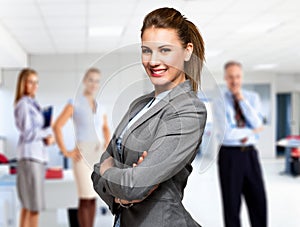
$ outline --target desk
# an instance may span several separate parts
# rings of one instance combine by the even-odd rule
[[[76,189],[76,185],[74,181],[73,174],[73,170],[65,170],[62,179],[47,179],[45,182],[45,188],[46,210],[41,213],[40,217],[39,226],[46,227],[53,227],[58,226],[57,217],[57,210],[77,207],[78,201]],[[16,175],[5,175],[0,178],[0,227],[17,227],[18,225],[20,206],[18,199],[16,187]],[[112,226],[113,219],[111,214],[106,214],[105,217],[101,217],[101,222],[109,223],[104,226]],[[106,206],[103,201],[99,198],[97,202],[97,207],[101,207]],[[94,223],[99,223],[98,215]],[[97,209],[98,212],[101,209]]]
[[[41,212],[40,221],[40,226],[57,226],[57,209],[76,207],[78,203],[78,199],[76,189],[76,185],[73,176],[73,170],[65,170],[63,174],[63,179],[47,179],[45,182],[45,197],[46,207],[45,211]]]
[[[291,174],[291,165],[290,167],[291,159],[291,150],[296,148],[300,148],[300,136],[288,136],[288,137],[281,139],[275,144],[278,146],[280,146],[285,148],[285,169],[283,173],[290,174]]]
[[[16,176],[12,175],[5,175],[1,177],[0,178],[0,226],[3,227],[13,227],[17,226],[17,222],[18,220],[17,215],[19,216],[20,207],[19,205],[15,184],[16,180]]]

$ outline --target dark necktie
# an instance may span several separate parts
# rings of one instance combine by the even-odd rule
[[[237,124],[237,127],[240,128],[245,127],[246,123],[246,119],[240,107],[239,102],[236,98],[237,97],[233,96],[234,104],[235,115],[235,119]],[[246,136],[245,138],[244,138],[240,140],[242,143],[246,143],[248,139]]]
[[[236,124],[237,122],[237,127],[239,127],[240,128],[245,126],[246,124],[245,116],[244,116],[239,104],[239,101],[234,97],[236,96],[233,96],[234,102],[235,116]]]

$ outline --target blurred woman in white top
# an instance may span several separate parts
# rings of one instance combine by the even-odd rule
[[[95,68],[90,68],[85,74],[83,81],[83,93],[78,95],[75,100],[69,100],[64,109],[54,124],[53,128],[58,145],[65,157],[72,158],[74,175],[76,183],[79,200],[78,219],[80,226],[85,227],[91,227],[93,226],[96,207],[96,201],[97,195],[93,188],[91,179],[92,167],[100,158],[110,139],[110,133],[107,121],[107,116],[103,112],[103,107],[98,105],[95,99],[95,95],[100,86],[100,71]],[[62,128],[71,117],[73,118],[77,146],[72,150],[68,151],[65,145],[62,132]]]

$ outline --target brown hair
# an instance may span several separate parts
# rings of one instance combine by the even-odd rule
[[[242,64],[240,62],[236,61],[235,61],[231,60],[233,61],[228,61],[226,64],[225,62],[224,69],[225,70],[229,67],[233,66],[237,66],[241,68],[242,68]]]
[[[30,68],[24,68],[19,74],[17,84],[15,96],[15,99],[14,104],[18,104],[16,103],[24,96],[26,91],[25,90],[25,84],[28,77],[33,74],[37,75],[37,72],[34,70]]]
[[[197,91],[199,86],[201,82],[200,76],[203,65],[203,61],[205,60],[204,52],[205,54],[204,42],[200,33],[197,27],[193,23],[188,20],[178,11],[172,8],[165,7],[157,9],[151,12],[144,18],[143,25],[141,29],[141,38],[145,30],[152,27],[159,28],[170,28],[176,30],[179,38],[182,42],[184,49],[188,43],[193,43],[193,53],[189,61],[184,62],[184,70],[186,74],[186,78],[190,79],[194,91]]]
[[[90,73],[96,73],[101,74],[100,70],[96,68],[89,68],[85,73],[83,79],[83,80],[87,79]]]

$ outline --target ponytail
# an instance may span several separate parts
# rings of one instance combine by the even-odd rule
[[[203,65],[203,63],[205,59],[205,53],[204,42],[202,37],[199,31],[195,25],[191,22],[187,20],[186,21],[187,25],[188,23],[189,31],[189,36],[190,41],[189,42],[193,44],[193,53],[189,61],[185,62],[184,68],[186,73],[186,75],[191,81],[193,90],[198,92],[198,90],[201,85],[201,79],[200,77]]]

